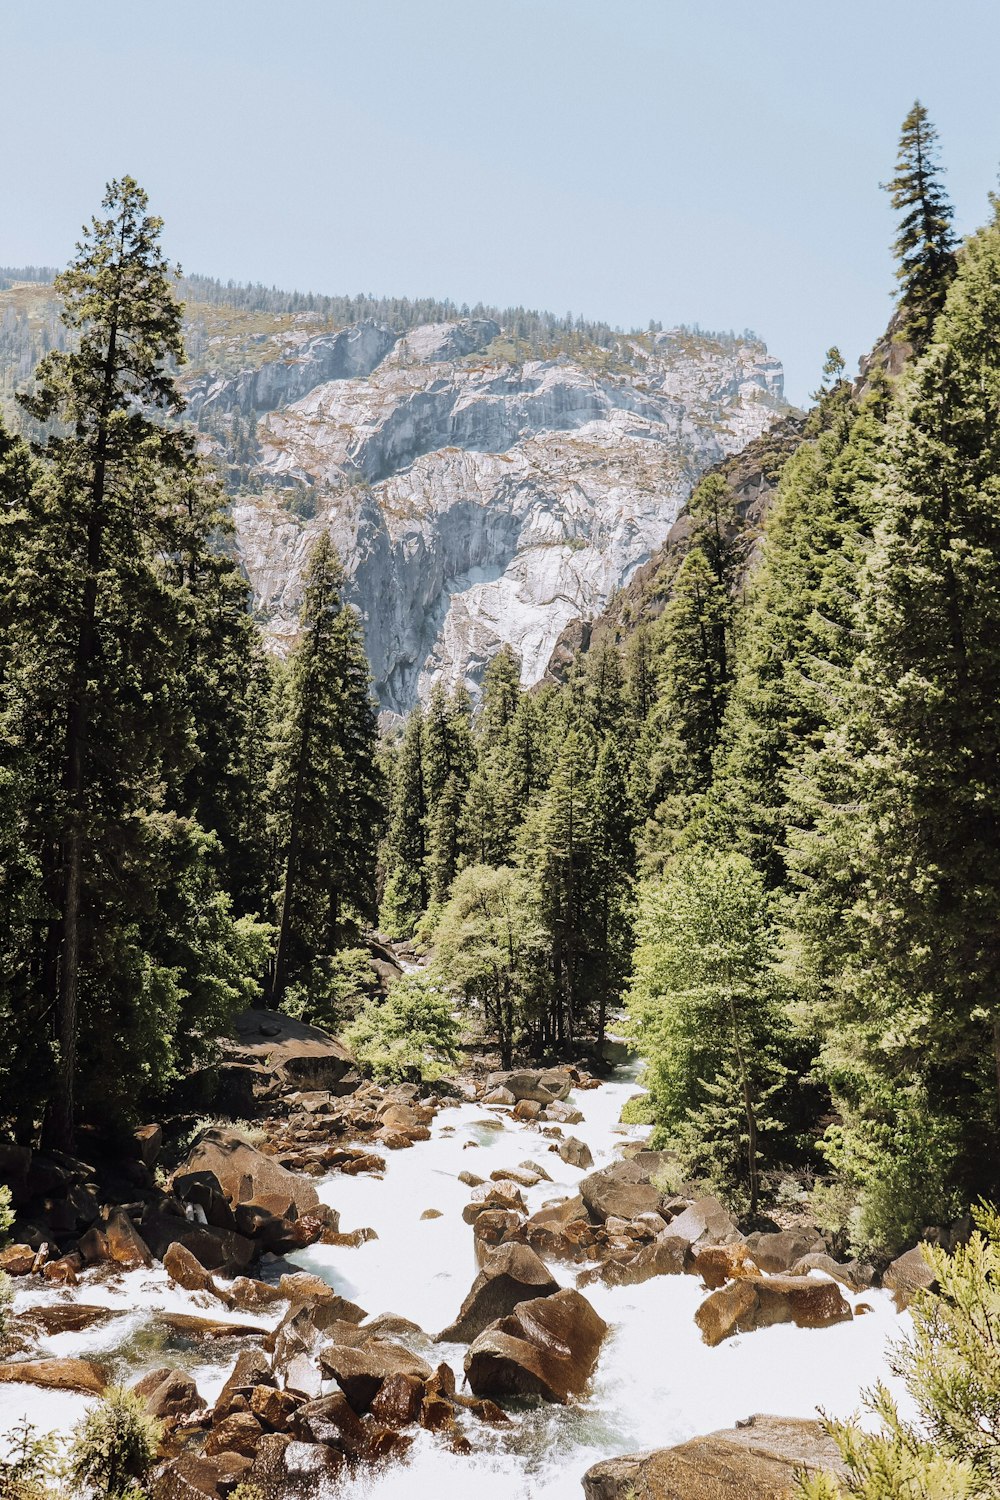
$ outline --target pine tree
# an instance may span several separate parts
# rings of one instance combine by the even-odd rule
[[[426,868],[426,825],[427,807],[424,788],[422,750],[423,734],[423,716],[419,705],[408,716],[402,738],[392,762],[389,822],[383,853],[385,879],[380,915],[380,926],[391,936],[406,938],[412,935],[415,924],[428,905],[429,895]]]
[[[457,687],[449,697],[438,682],[433,688],[424,718],[422,745],[423,772],[426,803],[426,874],[430,904],[436,907],[445,901],[458,868],[460,853],[460,823],[475,763],[470,699],[465,687]]]
[[[943,188],[938,156],[937,133],[924,108],[917,100],[903,122],[895,177],[883,186],[891,195],[892,206],[902,215],[893,248],[898,261],[897,278],[900,283],[899,301],[904,314],[906,335],[919,351],[929,340],[936,316],[943,306],[947,287],[955,272],[955,239],[951,227],[954,210]]]
[[[864,646],[855,663],[847,719],[831,733],[828,751],[844,788],[797,851],[805,886],[803,919],[832,996],[825,1063],[844,1122],[830,1144],[838,1165],[862,1192],[863,1232],[884,1243],[902,1239],[926,1222],[937,1222],[975,1193],[992,1193],[1000,1183],[1000,1008],[995,916],[1000,900],[1000,718],[1000,422],[1000,227],[994,223],[967,245],[932,344],[905,381],[889,433],[886,478],[878,493],[884,514],[865,573],[861,612]]]
[[[635,858],[635,809],[628,785],[628,760],[623,746],[610,734],[603,742],[595,767],[592,796],[593,810],[592,848],[590,876],[594,922],[593,944],[597,995],[596,1037],[598,1056],[603,1050],[609,1013],[618,1005],[630,970],[632,953]]]
[[[327,533],[323,532],[314,544],[310,558],[301,617],[301,635],[285,682],[273,773],[272,808],[279,859],[278,934],[271,981],[271,1003],[280,1004],[290,980],[310,985],[310,972],[318,960],[342,948],[359,921],[373,918],[375,899],[375,854],[381,815],[382,786],[377,761],[377,725],[360,625],[354,610],[342,602],[343,570]]]

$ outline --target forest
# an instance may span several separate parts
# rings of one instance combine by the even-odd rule
[[[1000,1198],[1000,204],[980,231],[959,244],[927,114],[918,104],[905,120],[892,182],[898,300],[888,333],[855,381],[834,347],[799,440],[775,456],[761,439],[775,492],[762,527],[749,519],[724,463],[693,489],[684,548],[557,682],[526,691],[509,648],[490,661],[479,698],[439,684],[402,725],[380,734],[359,619],[344,602],[342,565],[325,534],[311,554],[297,643],[287,662],[266,652],[230,539],[224,491],[185,424],[174,372],[183,362],[182,293],[143,190],[129,177],[112,183],[69,268],[56,279],[64,324],[18,397],[40,440],[0,430],[0,1010],[0,1133],[70,1152],[81,1124],[122,1131],[161,1107],[247,1005],[266,1004],[345,1036],[362,1066],[381,1079],[440,1078],[471,1037],[500,1061],[602,1059],[611,1035],[625,1036],[646,1061],[646,1094],[633,1109],[675,1161],[677,1183],[705,1184],[752,1223],[792,1178],[843,1248],[883,1259],[927,1233],[947,1235],[979,1201]],[[424,960],[382,997],[366,946],[374,931]],[[320,310],[351,318],[383,310],[352,303]]]

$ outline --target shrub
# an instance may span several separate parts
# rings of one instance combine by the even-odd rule
[[[977,1231],[951,1255],[927,1244],[921,1247],[939,1289],[918,1295],[911,1305],[913,1333],[891,1348],[890,1367],[903,1382],[916,1413],[914,1421],[903,1418],[888,1390],[880,1383],[867,1402],[882,1426],[879,1433],[864,1432],[856,1421],[826,1423],[846,1463],[846,1476],[821,1475],[800,1483],[802,1500],[993,1500],[1000,1491],[1000,1359],[996,1350],[1000,1331],[1000,1214],[984,1207],[976,1212]]]
[[[161,1425],[148,1415],[141,1398],[131,1391],[120,1387],[112,1387],[76,1428],[69,1457],[69,1475],[78,1489],[111,1500],[134,1500],[144,1494],[143,1485],[153,1465],[162,1433]]]
[[[373,998],[378,989],[378,977],[366,948],[349,948],[313,963],[304,981],[289,987],[282,1001],[282,1010],[299,1020],[319,1026],[335,1034],[356,1017],[365,1000]]]
[[[41,1436],[25,1416],[11,1430],[0,1438],[4,1450],[0,1459],[0,1500],[45,1500],[50,1493],[47,1483],[54,1471],[56,1450],[55,1438],[50,1434]]]
[[[5,1240],[14,1221],[14,1215],[11,1205],[11,1195],[8,1187],[0,1185],[0,1245]]]
[[[344,1037],[360,1065],[381,1081],[436,1080],[458,1062],[457,1046],[459,1027],[452,1013],[451,1001],[428,974],[410,974],[394,982],[386,999],[369,1001]]]

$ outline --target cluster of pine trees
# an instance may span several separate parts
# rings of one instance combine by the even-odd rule
[[[896,251],[901,295],[889,338],[863,378],[849,383],[835,349],[797,451],[785,462],[762,538],[750,531],[723,473],[704,479],[690,502],[690,540],[660,617],[588,653],[563,688],[523,694],[509,654],[492,664],[475,718],[461,692],[412,716],[391,760],[392,803],[381,921],[390,931],[432,934],[456,981],[479,1003],[506,1056],[519,1041],[541,1050],[597,1034],[623,994],[645,1056],[654,1122],[686,1171],[743,1191],[754,1209],[767,1168],[798,1160],[837,1174],[828,1211],[858,1243],[892,1245],[955,1216],[978,1195],[1000,1192],[1000,864],[1000,221],[957,246],[931,124],[919,103],[904,122],[896,175],[887,186],[900,217]]]
[[[250,610],[249,590],[231,554],[219,485],[199,461],[171,372],[184,360],[175,274],[160,250],[161,225],[133,179],[113,183],[70,268],[57,279],[68,340],[41,360],[23,406],[51,435],[33,448],[0,430],[0,933],[0,1131],[69,1147],[80,1114],[109,1123],[132,1116],[205,1056],[236,1010],[266,994],[276,1004],[372,914],[381,799],[374,710],[359,623],[343,602],[340,566],[326,542],[314,549],[297,652],[284,668],[267,661]]]

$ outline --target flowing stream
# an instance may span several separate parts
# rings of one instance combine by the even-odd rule
[[[581,1476],[591,1463],[613,1454],[667,1446],[733,1423],[757,1411],[793,1416],[846,1415],[858,1408],[862,1391],[881,1378],[894,1388],[886,1363],[886,1342],[904,1332],[908,1319],[897,1317],[888,1294],[870,1290],[862,1299],[873,1311],[850,1322],[811,1332],[786,1324],[727,1340],[713,1350],[704,1345],[692,1318],[705,1292],[696,1276],[659,1276],[632,1288],[586,1287],[583,1292],[610,1326],[588,1397],[569,1407],[524,1404],[506,1428],[494,1430],[463,1416],[475,1453],[455,1455],[440,1438],[420,1430],[407,1461],[355,1476],[334,1493],[359,1500],[467,1500],[579,1500]],[[539,1130],[473,1104],[442,1110],[433,1123],[431,1140],[388,1155],[384,1178],[333,1175],[317,1184],[321,1196],[340,1211],[343,1230],[370,1225],[379,1237],[356,1248],[315,1246],[294,1258],[372,1314],[392,1312],[418,1323],[431,1336],[452,1321],[477,1272],[472,1230],[460,1217],[471,1191],[457,1177],[465,1169],[487,1179],[493,1169],[537,1162],[553,1179],[525,1191],[529,1212],[575,1191],[583,1172],[563,1163]],[[213,1400],[235,1357],[235,1341],[198,1345],[157,1332],[156,1310],[173,1310],[270,1326],[277,1318],[228,1314],[217,1301],[173,1288],[160,1268],[74,1289],[17,1288],[16,1308],[70,1301],[108,1305],[118,1316],[85,1332],[49,1337],[44,1354],[112,1359],[118,1377],[131,1379],[155,1365],[176,1364],[191,1372],[204,1398]],[[617,1124],[623,1103],[635,1090],[636,1065],[628,1065],[601,1087],[570,1095],[586,1121],[566,1129],[589,1144],[597,1167],[614,1160],[621,1141],[642,1133]],[[40,1429],[65,1431],[87,1406],[87,1398],[0,1383],[0,1434],[24,1414]],[[447,1359],[461,1381],[464,1346],[418,1342],[413,1347],[432,1363]],[[554,1263],[552,1272],[561,1283],[574,1286],[579,1266]],[[441,1217],[422,1219],[429,1208]]]

